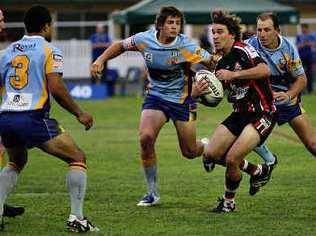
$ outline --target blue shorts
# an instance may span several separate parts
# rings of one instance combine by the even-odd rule
[[[279,126],[280,126],[291,121],[291,120],[305,112],[303,108],[299,105],[301,104],[294,104],[296,105],[286,106],[278,105],[276,106],[277,110],[277,122]]]
[[[50,119],[47,113],[40,111],[27,111],[25,112],[6,112],[0,113],[0,134],[2,138],[3,145],[7,148],[11,148],[17,146],[24,146],[28,148],[36,147],[57,136],[62,133],[63,130],[55,119]]]
[[[159,110],[163,112],[168,120],[171,118],[174,122],[178,120],[181,121],[192,121],[196,120],[196,113],[197,107],[195,102],[190,98],[186,99],[186,101],[182,104],[175,103],[168,101],[162,99],[158,97],[150,95],[146,95],[142,108],[144,111],[144,109],[148,109]]]

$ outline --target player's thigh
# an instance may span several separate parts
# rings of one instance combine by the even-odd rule
[[[18,166],[16,167],[20,170],[24,167],[27,161],[27,148],[24,146],[16,146],[14,147],[6,148],[7,154],[8,154],[9,162],[12,162]]]
[[[302,113],[302,114],[296,117],[289,123],[292,128],[303,143],[306,145],[310,142],[313,141],[315,142],[316,141],[316,137],[315,132],[311,124],[311,122],[307,114],[306,113]]]
[[[45,152],[50,154],[63,160],[68,163],[75,162],[84,162],[85,164],[85,156],[81,149],[77,146],[73,138],[66,132],[64,132],[59,135],[53,138],[38,146],[41,149]]]
[[[158,110],[148,109],[144,109],[141,114],[139,129],[139,133],[140,139],[144,139],[149,138],[155,140],[159,132],[162,127],[167,121],[167,119],[165,115],[162,111]]]
[[[179,143],[181,150],[185,149],[194,150],[196,147],[196,121],[175,121],[175,125],[179,142]]]
[[[206,155],[215,159],[220,159],[225,156],[225,155],[236,139],[236,136],[233,134],[231,132],[227,127],[222,124],[220,124],[215,130],[210,138],[208,146],[207,145]]]
[[[226,162],[231,162],[239,164],[242,159],[248,154],[259,144],[261,139],[259,134],[257,130],[254,128],[252,124],[248,124],[237,138],[229,149],[226,156]]]

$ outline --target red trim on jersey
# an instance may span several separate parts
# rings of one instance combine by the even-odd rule
[[[240,41],[236,41],[234,44],[234,46],[240,47],[247,55],[249,60],[250,60],[252,66],[255,66],[254,60],[252,59],[246,47],[248,46],[248,45]]]
[[[252,84],[254,88],[257,92],[259,96],[260,101],[264,109],[264,111],[269,112],[270,112],[270,105],[266,98],[265,94],[263,92],[256,82],[257,81],[252,81]]]
[[[265,112],[271,112],[272,109],[273,113],[276,109],[274,105],[269,103],[265,95],[261,89],[258,85],[255,80],[251,80],[250,85],[253,85],[254,88],[257,92],[259,96],[260,102],[261,102]],[[237,45],[236,46],[241,48],[245,50],[242,50],[246,53],[250,61],[252,66],[256,66],[247,49],[246,50],[246,46],[249,46],[245,43],[240,41],[236,41],[233,46]],[[269,79],[266,79],[267,81],[268,86],[272,94],[272,89],[271,84]],[[251,108],[249,105],[248,107],[249,111]],[[253,107],[253,104],[252,105]]]

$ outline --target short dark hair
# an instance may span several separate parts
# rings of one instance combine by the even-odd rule
[[[241,40],[241,25],[240,27],[241,20],[240,18],[233,14],[227,13],[229,12],[225,12],[218,10],[220,11],[213,11],[211,15],[212,19],[212,22],[216,24],[221,24],[226,26],[229,32],[229,33],[233,35],[235,40]]]
[[[49,24],[53,21],[52,20],[49,10],[45,7],[38,5],[34,6],[33,6],[29,9],[27,11],[24,16],[24,22],[26,30],[29,33],[36,33],[41,32],[47,23]]]
[[[266,19],[271,19],[273,23],[274,29],[278,30],[279,32],[280,28],[278,16],[271,12],[265,12],[261,14],[257,17],[257,23],[259,19],[263,21],[268,20]]]
[[[168,16],[176,17],[180,17],[181,21],[181,32],[183,32],[183,28],[185,21],[185,19],[183,13],[175,7],[171,6],[161,7],[159,14],[156,15],[155,26],[157,31],[158,30],[159,32],[159,27],[163,26]]]

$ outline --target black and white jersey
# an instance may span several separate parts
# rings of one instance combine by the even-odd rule
[[[268,78],[263,78],[261,79],[248,79],[246,80],[236,79],[229,81],[222,81],[223,83],[224,89],[228,90],[228,101],[232,103],[235,112],[254,112],[258,113],[265,112],[275,112],[275,107],[273,101],[272,91],[270,82]],[[234,71],[243,70],[249,69],[261,63],[266,63],[256,50],[251,46],[239,41],[236,41],[233,46],[231,52],[220,59],[216,67],[216,71],[221,69],[225,69],[230,71]]]

